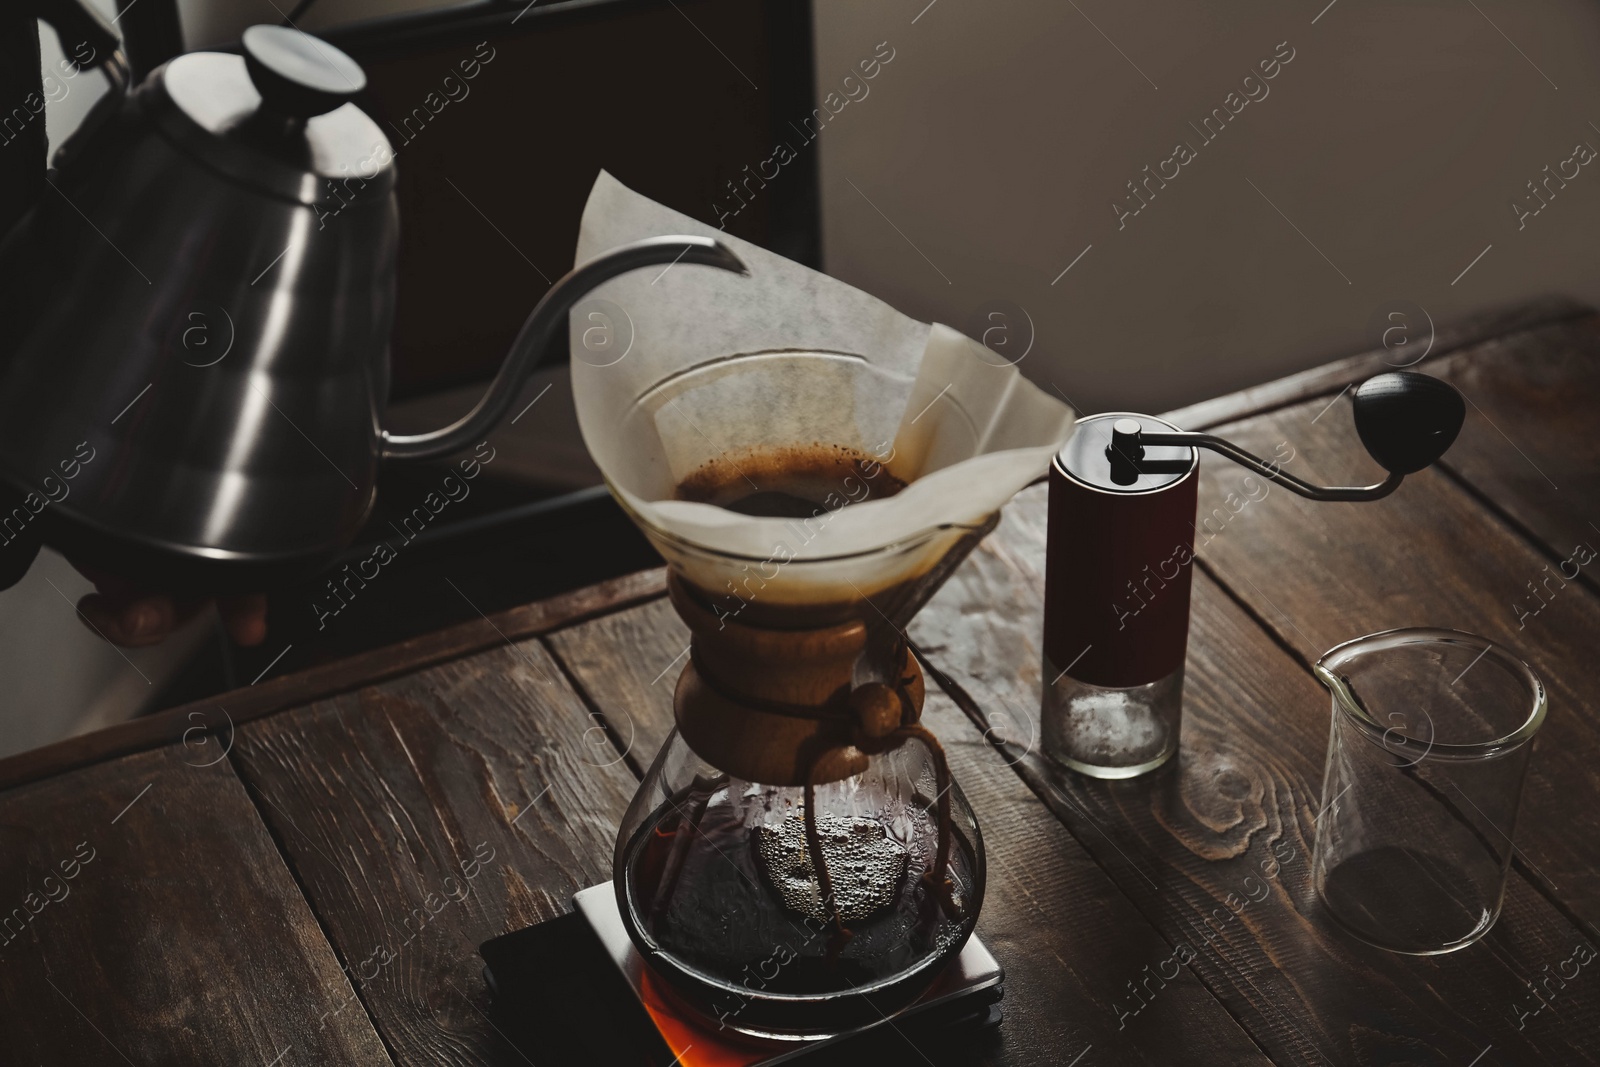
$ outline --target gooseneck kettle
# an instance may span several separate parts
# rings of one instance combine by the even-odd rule
[[[614,275],[652,264],[700,264],[742,273],[743,265],[724,245],[701,237],[662,237],[615,249],[561,278],[529,314],[497,376],[475,408],[451,427],[405,437],[381,429],[395,295],[397,232],[394,152],[377,124],[350,101],[366,84],[359,65],[331,45],[296,30],[256,25],[242,35],[243,55],[197,52],[175,57],[132,88],[114,34],[75,0],[35,0],[35,12],[56,28],[66,55],[106,73],[113,87],[58,152],[41,198],[0,242],[0,475],[25,501],[0,521],[8,531],[36,520],[48,544],[154,587],[211,593],[256,590],[322,565],[350,543],[373,505],[379,460],[436,457],[470,446],[497,425],[574,302]]]

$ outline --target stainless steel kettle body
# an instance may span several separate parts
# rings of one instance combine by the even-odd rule
[[[329,555],[347,542],[371,505],[378,455],[378,400],[384,395],[388,335],[393,313],[397,214],[388,189],[357,198],[319,227],[316,187],[294,200],[195,161],[156,123],[184,121],[164,88],[165,69],[126,99],[87,144],[76,145],[3,253],[4,273],[22,282],[5,294],[3,321],[22,327],[0,370],[0,462],[14,483],[47,499],[50,527],[76,551],[139,557],[147,550],[268,567]],[[183,75],[185,65],[244,65],[234,56],[192,55],[174,60],[172,74]],[[76,476],[65,482],[61,462],[76,459]]]
[[[379,127],[347,100],[365,83],[359,67],[336,49],[296,31],[257,26],[245,34],[245,57],[197,52],[171,60],[130,93],[115,92],[60,154],[43,198],[0,244],[0,323],[0,477],[20,491],[50,544],[155,586],[210,592],[263,588],[287,575],[311,570],[350,543],[372,506],[379,458],[439,455],[473,444],[498,422],[574,301],[606,278],[647,264],[680,261],[743,270],[726,248],[706,238],[663,238],[618,250],[567,275],[536,306],[494,383],[475,411],[451,428],[406,439],[384,434],[379,417],[388,386],[387,349],[394,308],[397,232],[393,154]]]

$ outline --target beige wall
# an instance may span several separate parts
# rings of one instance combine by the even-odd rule
[[[1052,381],[1087,410],[1123,407],[1160,411],[1378,344],[1372,314],[1391,300],[1412,300],[1437,320],[1549,292],[1600,303],[1600,165],[1586,166],[1522,231],[1508,203],[1548,164],[1555,169],[1581,140],[1600,149],[1600,4],[1567,0],[1418,0],[1406,2],[1241,0],[1200,4],[1155,0],[874,0],[816,0],[818,91],[834,87],[883,40],[896,55],[820,136],[825,258],[828,272],[880,295],[910,314],[968,328],[980,310],[1010,302],[1017,345],[1026,331],[1015,305],[1032,318],[1037,340],[1020,367],[1041,385]],[[1210,145],[1190,130],[1284,40],[1295,55]],[[1182,139],[1199,151],[1138,215],[1119,222],[1112,206],[1147,164],[1155,170]],[[1456,285],[1451,283],[1491,242],[1493,247]],[[1092,247],[1056,285],[1051,282],[1088,245]]]

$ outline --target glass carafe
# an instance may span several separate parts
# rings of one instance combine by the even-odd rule
[[[992,523],[948,528],[847,560],[792,561],[789,567],[851,575],[838,585],[863,595],[801,602],[711,594],[693,579],[726,562],[685,543],[665,544],[672,602],[693,633],[691,656],[674,692],[676,727],[647,774],[619,830],[613,881],[623,922],[660,985],[710,1026],[768,1038],[803,1039],[838,1033],[890,1016],[922,995],[973,931],[984,892],[984,851],[976,819],[948,770],[939,741],[919,722],[924,696],[922,673],[903,636],[903,624]]]

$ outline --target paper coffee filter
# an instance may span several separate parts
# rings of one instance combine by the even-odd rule
[[[584,210],[576,258],[580,264],[616,246],[662,234],[715,236],[745,262],[749,277],[688,264],[624,275],[605,284],[574,308],[571,317],[572,377],[577,413],[586,444],[615,495],[669,558],[680,566],[722,572],[689,576],[715,591],[747,562],[778,559],[786,564],[761,595],[786,602],[836,594],[839,578],[824,561],[881,552],[884,567],[849,567],[851,586],[865,594],[930,567],[955,540],[938,530],[978,525],[1042,472],[1073,428],[1074,412],[974,341],[947,327],[916,322],[861,291],[641,197],[601,171]],[[709,504],[673,499],[677,485],[708,462],[753,467],[763,452],[839,445],[876,458],[908,486],[895,496],[852,503],[808,521],[743,516]],[[854,499],[854,489],[840,485],[841,499]]]

